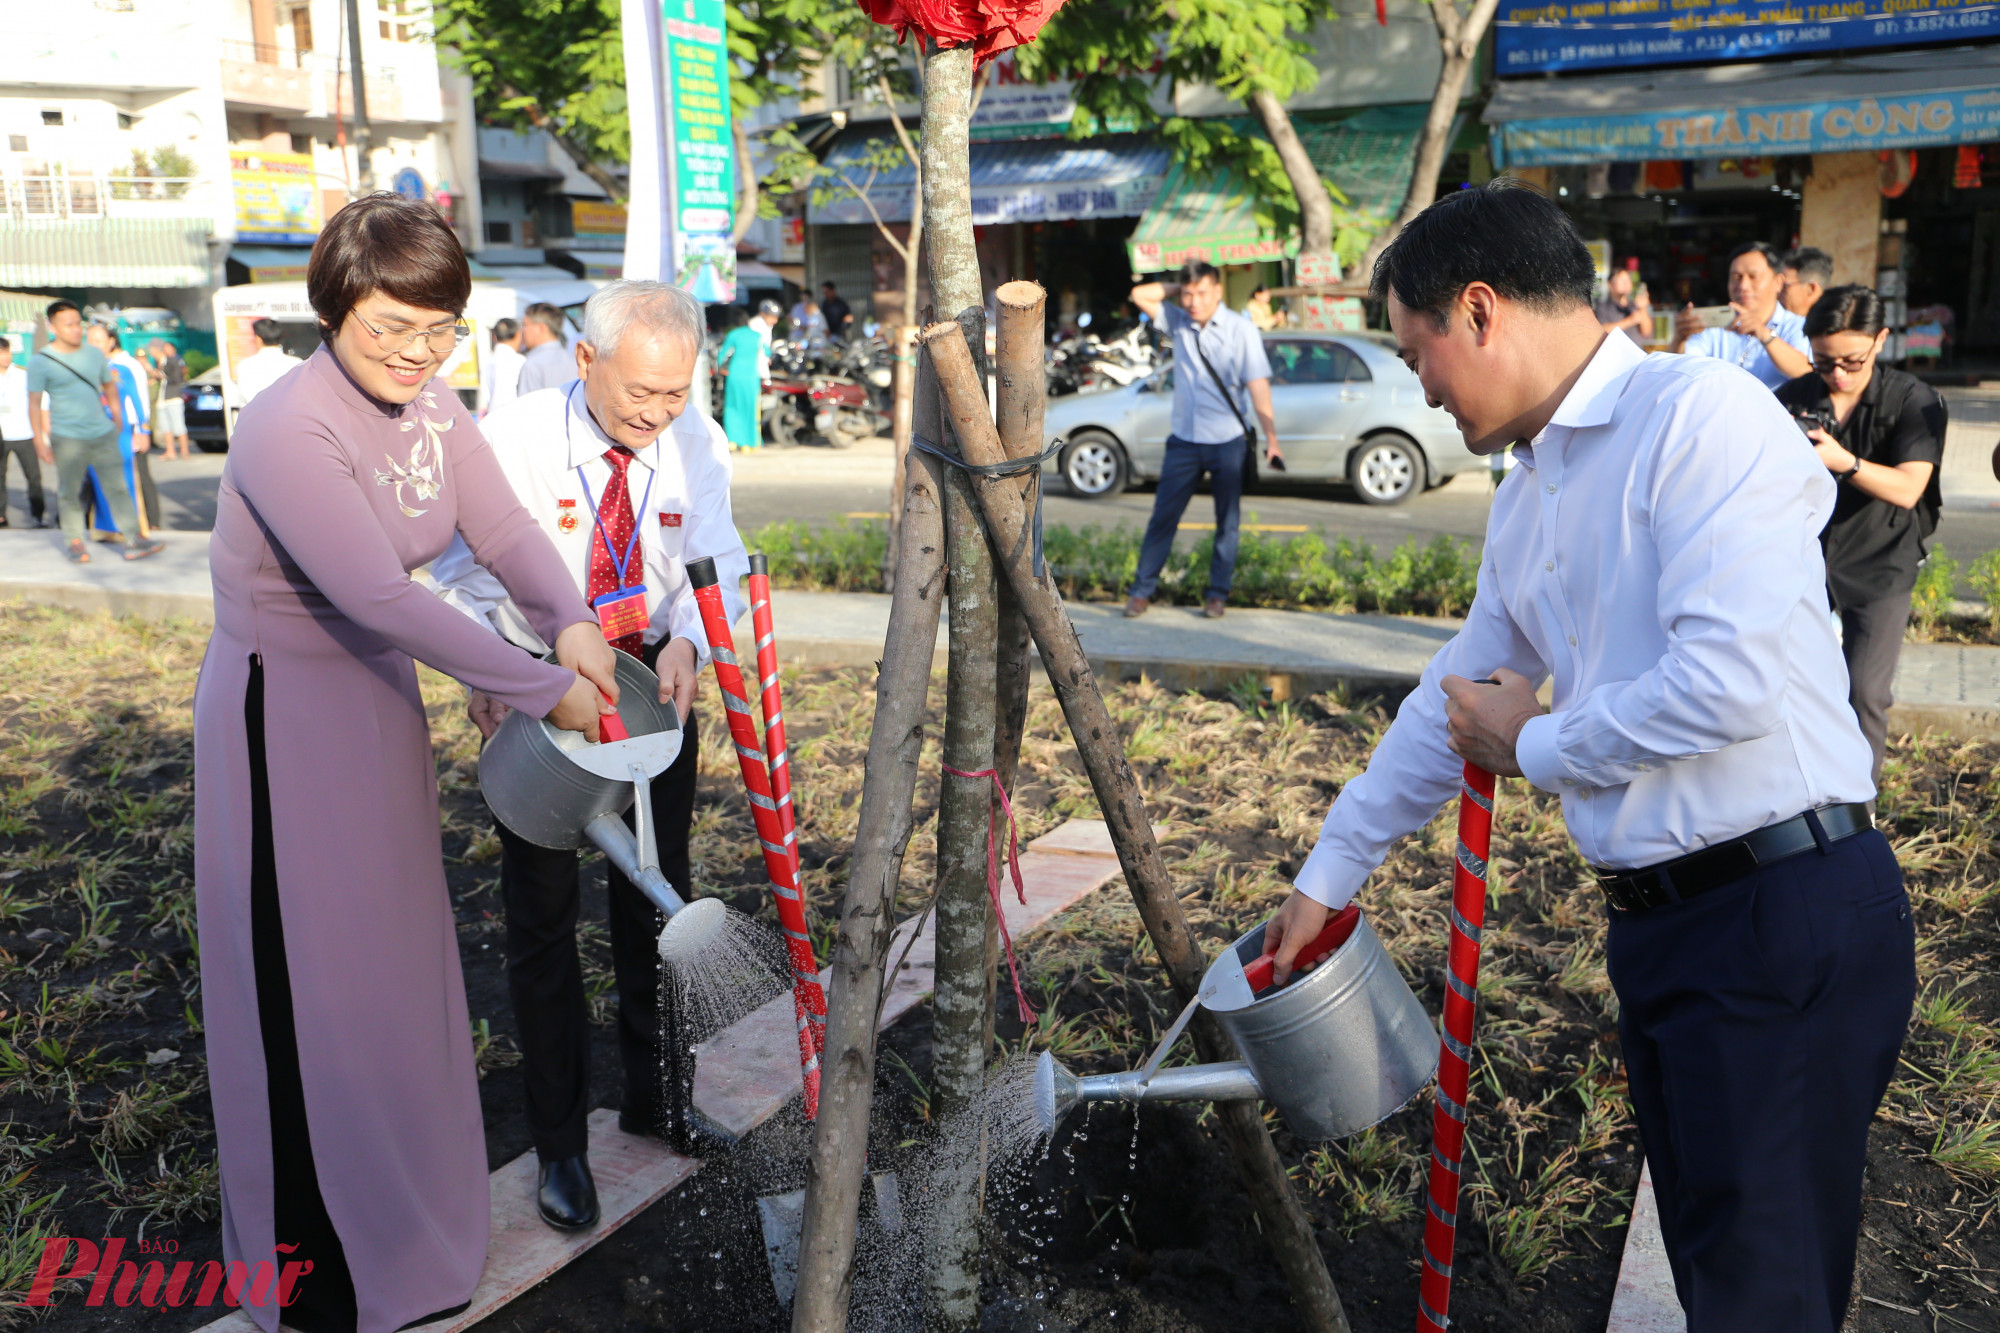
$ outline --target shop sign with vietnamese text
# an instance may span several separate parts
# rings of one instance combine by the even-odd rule
[[[316,241],[321,225],[320,195],[312,155],[270,152],[236,152],[230,155],[238,240],[309,244]]]
[[[1826,0],[1812,4],[1784,0],[1584,0],[1580,3],[1535,3],[1531,0],[1504,0],[1495,20],[1495,72],[1501,76],[1581,69],[1743,61],[1833,51],[1974,41],[2000,36],[2000,4],[1942,0]]]
[[[1491,127],[1496,163],[1508,167],[1664,159],[1692,159],[1863,151],[1943,145],[2000,138],[2000,89],[1989,88],[1706,110],[1680,110],[1623,115],[1541,118],[1507,122]]]

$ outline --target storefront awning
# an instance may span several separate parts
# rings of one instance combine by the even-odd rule
[[[228,257],[230,261],[241,264],[249,271],[249,282],[264,283],[286,281],[304,281],[312,250],[310,246],[293,247],[244,245],[231,245]]]
[[[1170,165],[1167,148],[1146,136],[1118,135],[1079,141],[1050,140],[971,143],[969,155],[973,220],[977,225],[1139,216],[1152,204]],[[850,128],[825,160],[836,176],[816,189],[809,203],[808,222],[844,224],[909,221],[915,173],[906,158],[869,178],[870,140],[893,143],[893,131]]]
[[[1241,264],[1286,257],[1298,252],[1297,236],[1276,236],[1257,222],[1249,192],[1242,178],[1227,174],[1189,175],[1176,165],[1128,244],[1136,271],[1150,272],[1173,268],[1194,259],[1219,264]],[[1337,205],[1337,226],[1370,235],[1393,217],[1407,191],[1411,166],[1428,107],[1399,105],[1373,108],[1337,118],[1296,117],[1293,124],[1315,165],[1347,201]],[[1250,121],[1238,121],[1239,132],[1251,132]]]
[[[209,242],[213,223],[206,218],[93,218],[89,219],[0,220],[0,286],[108,288],[174,288],[207,286],[210,281]]]
[[[1750,63],[1567,79],[1498,80],[1486,111],[1496,166],[1535,166],[1660,159],[1675,160],[1861,151],[1955,144],[2000,138],[2000,47],[1986,46],[1777,63]]]

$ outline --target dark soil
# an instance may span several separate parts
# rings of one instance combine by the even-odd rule
[[[97,665],[73,686],[0,659],[37,692],[0,694],[0,1158],[0,1210],[13,1243],[41,1234],[128,1238],[200,1262],[220,1255],[192,924],[189,699],[199,632],[0,610],[0,643],[50,635]],[[1601,975],[1601,930],[1549,807],[1512,783],[1503,791],[1474,1130],[1452,1314],[1462,1327],[1499,1332],[1603,1328],[1639,1167]],[[1958,1005],[1919,1015],[1900,1078],[1873,1130],[1854,1329],[2000,1329],[1993,1062],[2000,998],[1994,897],[1995,749],[1898,741],[1883,801],[1919,907],[1925,996]],[[1191,1108],[1076,1116],[1026,1176],[990,1194],[985,1326],[999,1331],[1301,1328],[1228,1161]],[[1290,710],[1167,695],[1141,683],[1113,696],[1192,920],[1212,948],[1270,910],[1272,885],[1295,868],[1329,796],[1384,722],[1380,709],[1323,698]],[[787,1327],[766,1268],[754,1199],[802,1184],[807,1135],[793,1106],[635,1221],[480,1327],[495,1330],[773,1330]],[[1373,1135],[1327,1150],[1276,1137],[1310,1209],[1357,1333],[1413,1328],[1430,1099],[1421,1097]],[[1151,956],[1116,881],[1022,951],[1046,1015],[1027,1045],[1054,1047],[1079,1073],[1134,1066],[1172,1015]],[[439,703],[446,851],[472,1017],[489,1025],[482,1091],[493,1166],[529,1150],[503,973],[496,867],[459,725]],[[818,674],[787,699],[802,791],[824,793],[804,832],[809,881],[822,921],[840,884],[867,726],[866,686],[851,675]],[[1430,1008],[1437,1008],[1446,843],[1432,832],[1400,846],[1371,894],[1378,929]],[[709,745],[696,833],[697,886],[755,910],[761,897],[740,787]],[[875,1162],[894,1167],[928,1132],[929,1020],[921,1008],[885,1035],[875,1122]],[[1019,802],[1029,832],[1090,807],[1050,701],[1038,695]],[[71,1291],[36,1326],[54,1331],[199,1328],[213,1312],[92,1309]],[[593,1027],[594,1096],[615,1106],[622,1079],[610,1026]],[[587,877],[584,920],[603,922],[602,875]],[[927,884],[929,845],[919,836],[904,881]],[[585,943],[592,978],[609,974],[601,930]],[[1025,1041],[1006,1004],[997,1031],[1010,1051]],[[1146,730],[1149,718],[1168,718],[1171,745]],[[1952,1131],[1967,1142],[1956,1158],[1939,1148]]]

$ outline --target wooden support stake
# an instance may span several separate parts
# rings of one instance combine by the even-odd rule
[[[836,1333],[845,1326],[854,1268],[854,1243],[866,1163],[876,1057],[876,1017],[883,993],[902,856],[912,830],[912,808],[937,631],[945,594],[942,476],[939,462],[913,449],[906,460],[898,576],[877,684],[877,700],[853,853],[832,962],[820,1105],[808,1170],[792,1327],[799,1333]],[[932,439],[942,430],[934,378],[925,356],[919,365],[915,428]]]
[[[1183,1005],[1196,997],[1205,963],[1176,897],[1119,734],[1051,578],[1033,574],[1033,530],[1018,489],[1006,479],[975,479],[974,485],[997,557],[1027,620],[1085,765],[1141,917]],[[1294,1303],[1315,1333],[1350,1333],[1341,1303],[1313,1234],[1309,1217],[1294,1195],[1256,1105],[1246,1102],[1221,1102],[1215,1108],[1237,1168],[1291,1288]],[[986,397],[961,330],[954,322],[928,326],[923,336],[951,424],[969,463],[990,464],[1004,458],[1000,437],[987,416]],[[1204,1011],[1191,1030],[1203,1061],[1234,1058],[1228,1038]]]

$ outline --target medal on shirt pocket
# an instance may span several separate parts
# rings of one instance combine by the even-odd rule
[[[604,638],[614,640],[643,632],[649,621],[645,602],[646,586],[641,584],[615,589],[594,599],[592,606],[597,613]]]
[[[556,502],[559,510],[557,524],[559,530],[565,534],[573,533],[579,527],[580,521],[575,509],[577,501],[573,498],[559,498]]]

